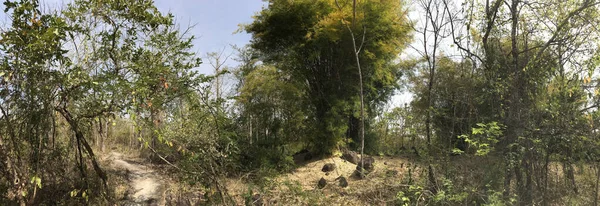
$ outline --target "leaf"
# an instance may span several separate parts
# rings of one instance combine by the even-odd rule
[[[41,189],[42,187],[41,180],[42,179],[36,176],[33,176],[31,179],[30,183],[34,184],[39,188]]]
[[[453,148],[452,151],[453,154],[455,154],[459,155],[464,153],[464,151],[457,148]]]
[[[77,194],[79,190],[77,189],[75,189],[71,191],[70,194],[71,197],[75,197]]]
[[[481,128],[472,128],[472,134],[483,134],[483,130],[485,129]]]
[[[88,196],[86,192],[85,191],[82,193],[82,197],[85,198],[86,202],[88,201]]]

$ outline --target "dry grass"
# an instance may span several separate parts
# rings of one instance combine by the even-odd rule
[[[395,191],[399,191],[405,184],[408,180],[408,172],[410,169],[413,179],[417,179],[421,172],[421,168],[405,158],[399,157],[375,157],[375,169],[364,179],[359,179],[353,176],[356,166],[338,157],[328,158],[301,163],[300,166],[291,173],[283,174],[272,180],[271,186],[267,188],[263,197],[265,205],[386,205],[395,200]],[[248,193],[248,185],[237,179],[229,179],[226,184],[230,195],[234,198],[239,205],[244,205],[244,200],[243,195]],[[327,173],[321,171],[322,167],[328,163],[332,163],[336,165],[336,169],[334,171]],[[340,187],[335,179],[341,176],[345,177],[348,182],[348,187],[344,188]],[[318,189],[317,184],[321,178],[327,179],[328,184],[322,189]]]
[[[223,182],[230,197],[234,200],[236,205],[245,205],[245,201],[252,195],[260,194],[263,205],[342,205],[346,206],[357,205],[393,205],[398,191],[406,190],[409,177],[417,184],[425,177],[426,168],[408,158],[402,157],[375,157],[375,169],[364,180],[353,177],[356,165],[343,160],[337,156],[300,163],[296,169],[289,173],[282,174],[272,179],[267,179],[258,186],[248,182],[247,177],[230,178]],[[596,171],[586,164],[575,166],[575,174],[580,193],[576,194],[569,190],[563,173],[562,164],[553,161],[549,166],[549,196],[554,197],[552,201],[558,205],[584,205],[593,203]],[[442,177],[446,173],[452,173],[455,188],[472,187],[479,182],[497,175],[495,169],[502,161],[488,157],[460,157],[448,158],[446,165],[440,163],[436,167],[437,177]],[[169,169],[162,166],[153,165],[156,171],[161,172],[165,184],[161,202],[166,205],[207,203],[204,194],[208,192],[207,188],[198,188],[187,184],[169,174]],[[113,171],[108,171],[112,177],[115,197],[123,198],[127,190],[126,181],[122,175]],[[327,173],[321,172],[322,166],[331,162],[337,166],[334,171]],[[335,179],[342,176],[348,180],[348,187],[344,188],[340,187]],[[322,190],[317,187],[317,182],[322,178],[326,179],[328,183]],[[126,155],[133,157],[141,155],[133,152]],[[106,160],[101,156],[102,162]]]

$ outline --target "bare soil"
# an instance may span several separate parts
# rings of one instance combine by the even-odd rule
[[[124,174],[127,184],[127,188],[125,188],[124,197],[119,203],[123,205],[164,205],[164,183],[162,178],[149,166],[149,164],[136,157],[132,157],[124,155],[121,153],[112,151],[108,154],[103,162],[107,163],[108,170],[114,173]]]

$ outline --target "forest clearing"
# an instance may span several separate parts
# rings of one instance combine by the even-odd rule
[[[3,0],[0,33],[0,205],[427,205],[598,205],[600,194],[600,1],[596,0],[241,0],[172,1],[162,0]]]

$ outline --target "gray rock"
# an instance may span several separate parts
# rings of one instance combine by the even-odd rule
[[[324,188],[327,184],[327,181],[322,177],[318,182],[318,188],[320,189]]]
[[[357,153],[353,151],[347,151],[343,153],[341,158],[353,164],[357,164],[360,160]]]
[[[336,169],[336,165],[332,163],[328,163],[323,166],[321,171],[324,172],[330,172],[335,170]]]
[[[335,179],[338,181],[338,185],[343,188],[347,187],[348,185],[347,179],[343,176],[341,176]]]
[[[364,169],[368,171],[369,172],[373,171],[375,162],[374,158],[369,156],[365,156],[363,159],[364,163]],[[357,164],[357,170],[360,170],[361,168],[361,164],[359,159],[359,162]]]

